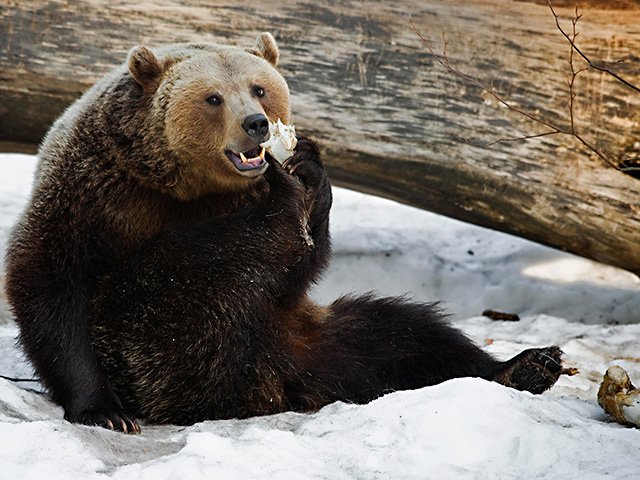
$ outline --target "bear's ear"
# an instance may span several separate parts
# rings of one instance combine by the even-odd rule
[[[249,52],[261,57],[268,61],[273,67],[277,67],[279,56],[279,50],[272,34],[268,32],[262,32],[256,39],[256,44]]]
[[[151,50],[143,46],[136,46],[130,50],[127,62],[129,71],[134,80],[145,89],[145,91],[153,90],[157,87],[162,71],[162,66],[159,60]]]

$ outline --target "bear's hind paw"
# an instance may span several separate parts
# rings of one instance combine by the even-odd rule
[[[562,352],[560,348],[556,346],[550,347],[528,349],[502,364],[499,370],[494,376],[494,381],[506,386],[523,391],[528,391],[534,394],[538,394],[542,393],[550,388],[555,384],[562,373]]]

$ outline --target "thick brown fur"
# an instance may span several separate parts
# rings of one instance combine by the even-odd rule
[[[434,305],[367,296],[341,299],[328,307],[315,306],[306,295],[330,258],[329,219],[331,189],[315,143],[303,137],[285,170],[271,158],[265,173],[242,175],[225,155],[225,150],[244,151],[256,145],[241,127],[244,117],[261,112],[271,119],[289,120],[289,91],[276,69],[279,54],[272,35],[262,34],[251,50],[204,44],[176,45],[154,50],[138,46],[130,52],[127,63],[103,79],[58,120],[43,143],[32,198],[13,234],[7,256],[7,294],[21,330],[22,345],[54,399],[64,407],[66,419],[132,432],[140,431],[134,414],[152,422],[192,423],[200,420],[268,414],[289,409],[308,411],[336,400],[366,402],[390,390],[419,387],[462,376],[478,376],[518,388],[540,391],[551,386],[559,374],[560,351],[526,351],[506,364],[493,359],[447,323]],[[206,102],[213,95],[225,100],[218,106]],[[267,92],[256,97],[256,84]]]

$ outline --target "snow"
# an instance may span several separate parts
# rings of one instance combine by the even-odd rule
[[[457,325],[492,353],[504,359],[528,347],[558,344],[564,349],[566,365],[580,368],[580,375],[561,378],[555,388],[538,397],[477,379],[458,379],[425,389],[391,393],[365,406],[335,403],[310,416],[290,413],[252,419],[206,422],[187,427],[143,425],[143,434],[131,436],[64,422],[62,409],[49,401],[38,385],[0,381],[0,479],[188,479],[195,478],[246,479],[414,479],[635,478],[640,468],[640,431],[612,423],[596,403],[596,393],[604,371],[613,364],[623,366],[636,384],[640,383],[640,280],[632,274],[558,252],[529,242],[358,193],[335,189],[332,229],[334,241],[334,262],[313,295],[319,302],[328,302],[345,292],[374,290],[382,294],[405,294],[421,300],[441,299]],[[0,249],[4,250],[8,233],[26,202],[35,165],[34,156],[0,154]],[[34,373],[15,345],[17,330],[0,295],[0,374],[26,378]],[[497,322],[478,315],[487,308],[520,314],[520,322]]]

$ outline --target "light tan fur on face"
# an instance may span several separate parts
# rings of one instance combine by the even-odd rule
[[[278,51],[270,34],[262,34],[258,39],[258,44],[251,52],[239,48],[222,46],[193,51],[192,55],[166,68],[154,96],[154,109],[164,109],[164,134],[169,149],[178,159],[179,177],[171,192],[181,200],[190,200],[212,192],[241,190],[262,177],[250,178],[241,174],[227,157],[224,150],[245,151],[256,146],[256,141],[250,138],[242,127],[243,119],[252,114],[261,113],[274,122],[279,118],[288,124],[290,114],[288,85],[273,65],[277,63]],[[224,100],[218,107],[207,103],[207,98],[216,94]],[[261,99],[255,95],[254,86],[261,86],[266,93]],[[142,50],[142,59],[148,58]]]

